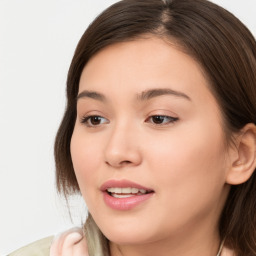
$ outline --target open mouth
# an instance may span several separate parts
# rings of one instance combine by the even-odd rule
[[[146,187],[135,182],[123,179],[123,180],[112,180],[107,181],[101,185],[100,189],[103,193],[103,198],[106,205],[114,210],[123,211],[130,210],[140,205],[149,200],[150,200],[155,192],[152,188]]]
[[[145,195],[153,192],[152,190],[148,190],[142,189],[126,187],[128,188],[109,187],[111,188],[107,188],[106,191],[109,195],[115,198],[127,198],[137,196]]]

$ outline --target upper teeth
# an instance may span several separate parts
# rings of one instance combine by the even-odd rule
[[[131,188],[108,188],[107,191],[111,193],[126,194],[135,194],[140,193],[145,194],[146,192],[146,190],[145,189]]]

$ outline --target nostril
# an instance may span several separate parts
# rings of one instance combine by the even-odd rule
[[[132,164],[132,162],[128,160],[123,160],[125,161],[115,162],[117,163],[106,161],[105,162],[107,165],[116,167],[120,167]]]
[[[121,160],[120,165],[124,165],[131,164],[131,161],[125,160],[126,161],[122,161]]]

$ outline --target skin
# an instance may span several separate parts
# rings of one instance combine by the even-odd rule
[[[197,62],[174,46],[161,39],[150,37],[133,41],[115,44],[100,51],[86,65],[81,75],[77,105],[77,118],[71,142],[71,154],[75,172],[81,192],[95,221],[104,234],[109,239],[112,256],[125,255],[150,255],[216,256],[220,241],[218,234],[218,221],[229,190],[226,180],[227,173],[230,168],[229,151],[225,143],[222,120],[218,104],[209,89],[209,85],[201,68]],[[126,211],[120,211],[109,208],[104,202],[100,186],[109,179],[129,180],[153,189],[155,194],[149,199],[133,209]],[[176,92],[141,99],[145,92],[154,89],[168,89]],[[96,92],[105,97],[94,97],[84,91]],[[97,120],[89,118],[86,123],[82,121],[89,116],[100,116]],[[156,116],[163,116],[161,124]]]

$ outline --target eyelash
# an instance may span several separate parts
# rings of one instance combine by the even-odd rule
[[[96,127],[102,124],[93,124],[92,123],[92,119],[94,118],[103,119],[107,120],[107,121],[103,123],[103,124],[105,123],[109,123],[109,121],[105,118],[97,115],[89,115],[91,116],[86,116],[81,119],[81,123],[86,125],[88,127]]]
[[[175,122],[179,120],[178,118],[164,115],[152,115],[145,120],[145,122],[150,122],[151,119],[151,123],[156,126],[162,126],[170,124]],[[81,123],[86,125],[86,126],[90,128],[97,127],[101,125],[109,122],[107,119],[101,116],[95,115],[89,115],[91,116],[86,116],[81,119]],[[105,122],[97,124],[92,124],[93,118],[97,118],[97,122],[99,119],[104,120],[102,119],[106,120]],[[156,122],[152,122],[154,118]],[[157,119],[159,120],[156,120]]]

